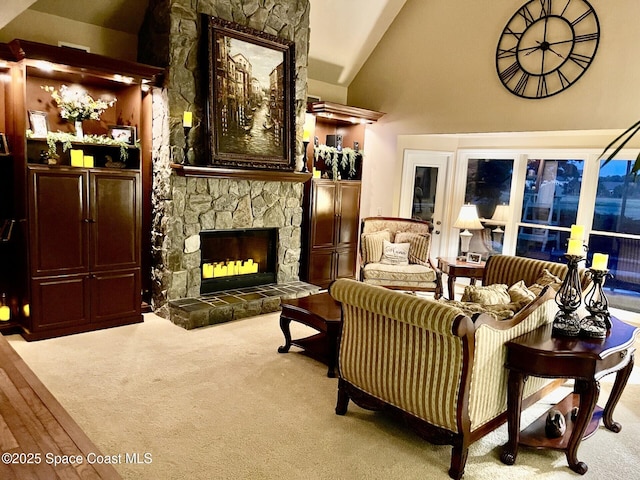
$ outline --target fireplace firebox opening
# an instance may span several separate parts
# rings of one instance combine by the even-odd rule
[[[278,233],[276,228],[253,228],[249,229],[215,230],[200,231],[201,247],[201,294],[231,289],[267,284],[276,282],[277,237]]]

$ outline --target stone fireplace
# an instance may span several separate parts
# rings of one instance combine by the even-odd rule
[[[306,106],[307,57],[309,32],[309,2],[305,0],[150,0],[146,18],[140,33],[140,61],[157,65],[168,66],[165,87],[153,93],[153,106],[152,237],[152,307],[156,313],[171,319],[173,308],[200,296],[203,283],[203,263],[211,263],[201,250],[201,232],[238,231],[261,228],[273,228],[276,233],[273,273],[277,284],[299,283],[303,184],[291,174],[262,176],[258,169],[240,176],[229,170],[219,171],[207,166],[206,83],[208,65],[200,51],[202,35],[207,35],[200,15],[214,16],[278,36],[295,42],[295,73],[296,171],[302,168],[302,128]],[[186,130],[182,127],[183,111],[193,112],[193,128]],[[176,166],[199,166],[187,174]]]

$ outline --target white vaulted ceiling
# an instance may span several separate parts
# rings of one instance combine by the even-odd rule
[[[311,9],[310,16],[309,78],[344,87],[348,86],[373,50],[407,0],[310,0]],[[138,33],[149,0],[3,0],[0,10],[0,29],[25,10],[29,9],[89,24],[133,34]]]

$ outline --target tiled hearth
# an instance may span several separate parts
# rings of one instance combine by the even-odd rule
[[[270,284],[216,292],[190,298],[185,298],[169,301],[170,314],[172,322],[186,329],[191,329],[271,312],[279,311],[281,300],[301,297],[320,292],[320,287],[299,281],[277,284]]]

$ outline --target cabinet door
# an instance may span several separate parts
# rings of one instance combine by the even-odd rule
[[[89,322],[90,312],[88,287],[89,289],[88,275],[75,275],[63,277],[49,277],[34,279],[31,283],[31,323],[32,331],[36,332],[45,329],[57,329],[80,326]]]
[[[357,249],[350,247],[337,249],[335,253],[335,270],[336,268],[335,278],[355,278],[356,274],[356,261]]]
[[[91,260],[90,264],[93,271],[113,269],[135,268],[139,266],[140,257],[141,200],[139,174],[135,172],[118,171],[120,172],[92,172],[90,176],[91,188]]]
[[[339,222],[337,244],[353,244],[357,246],[358,241],[360,204],[360,193],[361,187],[360,182],[339,182],[340,189],[338,215]]]
[[[327,288],[331,282],[335,279],[334,254],[334,248],[318,248],[316,249],[312,249],[309,256],[309,273],[307,281],[322,288]]]
[[[128,317],[141,316],[141,303],[140,292],[141,288],[140,269],[122,271],[109,271],[92,274],[91,283],[91,321],[95,323],[102,323],[116,320],[121,321]]]
[[[336,204],[337,182],[320,180],[312,180],[313,184],[311,232],[310,248],[334,246],[336,235]]]
[[[83,170],[61,168],[56,169],[29,167],[29,219],[31,272],[33,276],[58,275],[88,272],[88,246],[86,240],[88,224],[87,193],[87,173]]]

